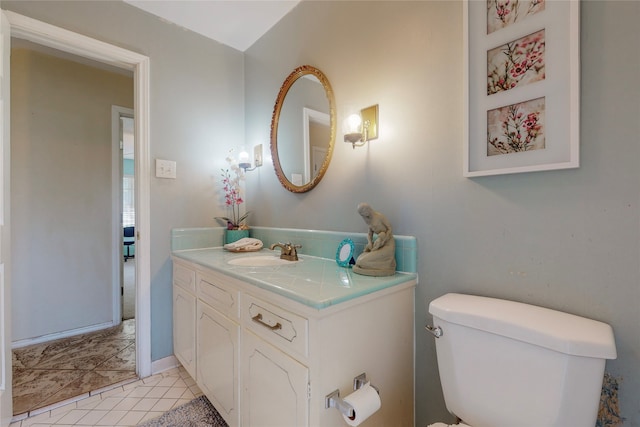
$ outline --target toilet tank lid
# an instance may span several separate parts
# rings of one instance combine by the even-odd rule
[[[612,359],[617,358],[614,336],[611,326],[605,323],[582,317],[533,305],[493,298],[462,294],[450,293],[433,300],[429,305],[429,311],[432,315],[448,322],[492,333],[571,355],[597,358]]]

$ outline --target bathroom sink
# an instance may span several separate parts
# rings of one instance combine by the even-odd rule
[[[294,264],[300,261],[291,261],[282,259],[277,256],[267,255],[262,255],[260,256],[256,256],[240,257],[232,259],[227,264],[241,266],[259,267],[264,266],[272,266],[289,265]]]

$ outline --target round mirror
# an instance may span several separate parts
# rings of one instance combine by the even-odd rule
[[[335,141],[336,125],[336,117],[334,96],[329,82],[323,73],[315,67],[305,65],[295,69],[285,80],[277,97],[273,112],[271,128],[271,152],[274,166],[278,179],[287,190],[297,193],[307,192],[316,186],[325,173],[329,165]]]
[[[354,243],[351,239],[347,238],[342,241],[339,245],[336,252],[336,261],[340,267],[348,267],[352,264],[355,264],[355,260],[353,258],[355,247]]]

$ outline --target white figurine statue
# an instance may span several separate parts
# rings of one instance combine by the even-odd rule
[[[367,203],[360,203],[356,209],[369,227],[368,237],[368,242],[362,254],[359,255],[353,268],[354,273],[371,276],[387,276],[395,274],[396,269],[395,250],[395,241],[392,232],[392,227],[384,215],[376,211]],[[377,236],[374,242],[374,232]]]

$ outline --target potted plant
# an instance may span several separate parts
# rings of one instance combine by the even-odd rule
[[[240,182],[245,178],[242,170],[235,161],[231,154],[226,159],[231,168],[223,169],[221,174],[222,178],[223,190],[225,195],[224,199],[225,205],[231,213],[230,217],[215,217],[215,219],[225,223],[226,228],[224,240],[224,244],[231,243],[245,237],[249,237],[249,228],[245,221],[251,212],[247,212],[242,215],[240,214],[241,210],[240,206],[244,201],[241,194],[241,189]]]

